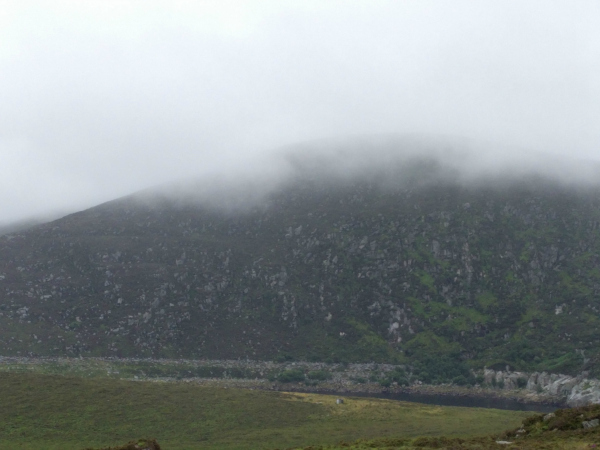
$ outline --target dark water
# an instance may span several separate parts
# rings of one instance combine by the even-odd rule
[[[444,395],[430,394],[400,393],[342,393],[331,391],[312,392],[314,393],[336,395],[341,398],[346,397],[369,397],[434,405],[445,406],[476,407],[481,408],[489,408],[520,411],[530,411],[542,413],[548,413],[565,406],[558,405],[528,404],[508,399],[476,397]]]

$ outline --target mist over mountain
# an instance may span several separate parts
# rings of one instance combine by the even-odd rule
[[[80,355],[274,359],[291,358],[315,361],[412,362],[424,356],[448,357],[467,365],[572,372],[597,370],[600,316],[600,187],[595,183],[598,166],[584,162],[572,162],[523,152],[506,159],[501,150],[458,139],[389,136],[313,142],[286,148],[240,171],[143,191],[27,230],[0,237],[0,355]]]
[[[25,221],[13,222],[4,224],[0,224],[0,236],[6,234],[12,233],[26,229],[36,225],[40,224],[40,221]]]
[[[385,188],[416,187],[445,182],[466,188],[489,187],[503,187],[536,178],[577,189],[586,189],[600,184],[600,162],[568,157],[563,155],[543,153],[454,136],[412,133],[401,135],[394,134],[325,139],[305,142],[240,159],[236,166],[229,165],[202,176],[148,189],[135,195],[149,202],[171,201],[179,204],[188,203],[225,210],[241,211],[264,202],[267,196],[275,191],[288,188],[297,183],[319,185],[324,189],[359,182],[368,182]]]
[[[64,212],[60,213],[56,212],[50,215],[46,214],[36,216],[16,221],[10,221],[0,222],[0,236],[6,234],[13,233],[25,230],[33,227],[39,225],[55,220],[68,214]]]

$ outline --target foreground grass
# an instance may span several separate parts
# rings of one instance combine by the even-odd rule
[[[0,373],[0,449],[59,449],[63,450],[118,445],[141,436],[156,437],[164,450],[177,450],[210,448],[221,449],[279,448],[331,445],[341,441],[390,437],[441,436],[468,436],[495,433],[517,426],[530,413],[475,408],[441,407],[366,398],[346,398],[344,404],[336,404],[335,397],[312,394],[297,394],[244,390],[199,386],[188,383],[137,382],[106,379],[94,379],[22,373]]]
[[[586,407],[558,410],[553,414],[546,415],[542,414],[533,416],[525,419],[522,425],[516,429],[497,435],[458,438],[446,437],[421,437],[413,439],[407,438],[383,438],[330,445],[306,447],[302,450],[364,450],[368,449],[393,450],[439,449],[456,450],[496,450],[501,449],[540,450],[544,449],[577,450],[600,448],[600,426],[587,427],[583,425],[600,419],[600,405],[591,405]]]
[[[600,440],[597,434],[592,433],[585,435],[578,436],[573,433],[563,433],[549,438],[543,438],[523,439],[515,441],[506,441],[498,443],[496,437],[465,438],[434,438],[398,439],[385,439],[366,440],[330,446],[315,446],[305,447],[297,450],[423,450],[431,449],[444,450],[547,450],[580,450],[598,448]]]

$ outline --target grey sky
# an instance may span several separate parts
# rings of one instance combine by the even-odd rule
[[[600,159],[600,1],[554,1],[376,1],[234,1],[80,0],[26,1],[0,0],[0,223],[52,211],[84,208],[146,187],[209,172],[249,169],[264,163],[257,156],[279,146],[312,139],[360,134],[417,132],[455,135],[566,155]]]

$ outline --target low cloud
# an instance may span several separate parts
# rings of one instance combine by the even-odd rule
[[[359,154],[365,136],[459,136],[435,147],[441,158],[460,167],[462,176],[473,177],[492,171],[517,172],[531,166],[569,180],[595,177],[588,165],[574,162],[566,169],[561,159],[598,159],[600,103],[600,33],[594,19],[600,12],[597,1],[453,2],[420,1],[298,2],[73,1],[8,3],[0,20],[0,223],[52,212],[82,209],[139,190],[184,179],[213,179],[212,190],[229,179],[247,178],[250,185],[274,186],[293,171],[292,162],[273,149],[300,142],[320,142],[312,147],[297,143],[295,150],[310,154],[325,145],[342,142],[356,154],[351,158],[338,148],[329,158],[340,173],[352,173],[373,156]],[[524,156],[550,152],[558,163],[545,156]]]

